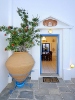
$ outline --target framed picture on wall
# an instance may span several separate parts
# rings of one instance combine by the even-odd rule
[[[45,54],[49,53],[50,49],[50,43],[42,43],[42,53]]]

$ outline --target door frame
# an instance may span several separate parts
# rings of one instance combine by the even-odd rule
[[[57,37],[57,45],[56,43],[57,47],[57,64],[56,68],[57,66],[56,71],[57,69],[56,74],[60,75],[59,74],[59,63],[58,65],[59,57],[59,51],[58,53],[59,49],[59,34],[40,34],[40,36],[48,36],[53,37],[53,36]],[[41,48],[42,44],[40,39],[40,74],[42,74],[42,68],[41,55]]]

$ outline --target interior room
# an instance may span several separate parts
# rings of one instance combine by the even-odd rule
[[[41,57],[42,69],[41,73],[57,73],[57,37],[53,36],[43,36],[41,40]]]

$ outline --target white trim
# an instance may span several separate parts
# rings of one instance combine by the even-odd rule
[[[53,30],[60,29],[72,29],[74,27],[55,27],[57,28],[53,27],[47,28],[39,27],[36,29],[44,30],[55,29]]]

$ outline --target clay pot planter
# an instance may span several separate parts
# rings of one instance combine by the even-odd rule
[[[14,79],[19,82],[23,82],[27,77],[29,73],[32,69],[32,68],[34,65],[34,60],[31,55],[27,52],[14,52],[8,59],[5,64],[9,72]]]

